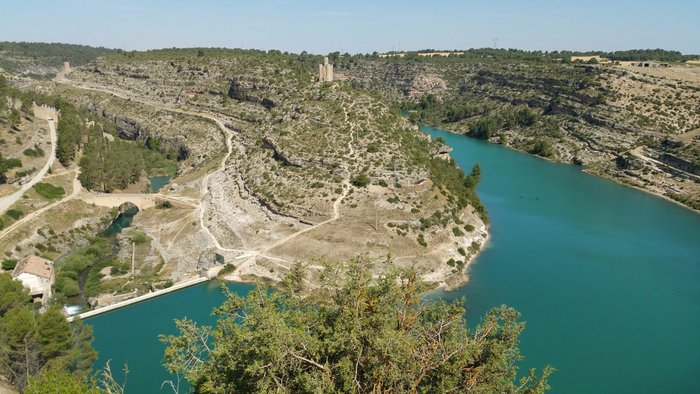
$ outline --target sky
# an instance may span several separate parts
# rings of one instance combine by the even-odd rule
[[[700,53],[700,0],[635,1],[625,0],[483,0],[479,1],[415,0],[346,0],[272,0],[266,1],[214,0],[0,0],[0,41],[26,41],[59,42],[140,50],[171,47],[213,47],[275,49],[292,52],[328,53],[335,51],[354,53],[386,52],[391,50],[456,49],[491,47],[536,50],[602,50],[607,51],[642,48],[661,48],[695,54]]]

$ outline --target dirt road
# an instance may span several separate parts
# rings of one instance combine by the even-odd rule
[[[0,198],[0,214],[4,212],[15,203],[30,189],[37,183],[41,181],[48,172],[55,160],[56,156],[57,135],[53,118],[49,118],[48,122],[50,131],[51,151],[47,161],[44,166],[30,181],[25,183],[19,190],[7,196]]]

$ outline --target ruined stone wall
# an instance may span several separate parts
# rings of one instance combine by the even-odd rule
[[[52,119],[57,122],[60,112],[54,108],[47,105],[42,105],[40,106],[33,102],[33,112],[35,117],[45,120]]]

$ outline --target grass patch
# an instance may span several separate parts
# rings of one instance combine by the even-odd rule
[[[65,195],[65,191],[62,187],[53,185],[48,183],[41,182],[34,185],[33,188],[41,197],[51,200],[57,199],[62,197]]]

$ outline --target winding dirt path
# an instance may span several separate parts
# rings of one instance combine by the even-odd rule
[[[350,174],[348,170],[348,174],[343,181],[343,190],[340,196],[333,202],[333,216],[326,220],[291,234],[276,241],[261,251],[263,252],[267,252],[290,241],[298,236],[318,228],[322,226],[337,220],[340,216],[339,209],[341,203],[347,196],[350,190]],[[355,132],[355,125],[354,123],[350,125],[350,139],[348,142],[348,147],[351,157],[355,157],[355,150],[353,145]],[[345,123],[348,123],[348,109],[343,106]]]
[[[262,257],[276,262],[291,263],[287,260],[267,255],[267,252],[288,242],[303,234],[340,219],[340,205],[347,196],[350,190],[350,172],[343,181],[343,191],[333,204],[333,214],[331,218],[295,232],[273,242],[269,245],[250,250],[230,248],[224,247],[206,224],[205,219],[207,208],[206,196],[210,193],[209,184],[212,176],[225,170],[228,161],[232,153],[234,132],[230,129],[214,114],[193,111],[171,107],[162,103],[154,102],[130,96],[129,94],[115,91],[102,87],[86,86],[67,79],[63,78],[58,81],[80,89],[96,91],[112,95],[119,98],[129,100],[167,111],[204,118],[214,122],[221,130],[225,136],[227,151],[216,170],[205,175],[202,180],[197,211],[197,215],[201,228],[211,239],[217,250],[230,252],[241,253],[233,259],[238,261],[243,260],[234,273],[238,272],[254,263],[256,257]],[[351,157],[355,156],[354,142],[355,138],[355,124],[351,122],[350,127],[351,138],[348,142],[348,148]],[[349,108],[343,105],[345,123],[349,123],[349,112],[352,108],[352,104]]]
[[[57,201],[43,207],[26,215],[2,230],[0,233],[0,239],[2,239],[17,228],[27,223],[49,210],[68,201],[76,198],[81,191],[82,186],[78,178],[79,174],[79,169],[73,170],[76,173],[73,180],[72,193]]]
[[[17,191],[7,196],[0,198],[0,213],[4,212],[15,203],[30,189],[36,184],[41,181],[48,172],[55,160],[56,156],[57,135],[53,118],[49,118],[47,121],[49,126],[50,133],[51,149],[48,159],[44,166],[30,181],[26,183]]]

